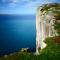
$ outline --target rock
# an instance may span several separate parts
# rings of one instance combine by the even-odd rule
[[[4,56],[6,59],[8,55],[4,55]]]
[[[21,52],[27,52],[28,48],[23,48],[22,47]]]
[[[36,20],[36,53],[40,54],[39,53],[38,49],[40,48],[43,49],[48,45],[43,41],[48,37],[51,37],[58,36],[58,35],[55,29],[54,28],[54,24],[56,20],[56,18],[59,19],[57,22],[60,22],[60,18],[59,18],[60,14],[58,14],[58,11],[60,13],[60,4],[56,3],[52,3],[48,4],[45,4],[40,7],[37,9]],[[58,17],[58,15],[59,15],[59,16]]]

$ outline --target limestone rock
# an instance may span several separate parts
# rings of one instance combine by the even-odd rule
[[[42,49],[46,47],[47,46],[45,42],[43,41],[48,37],[58,36],[57,32],[54,28],[54,24],[56,21],[58,19],[59,19],[60,16],[58,13],[60,13],[60,4],[56,3],[52,3],[48,4],[45,4],[40,7],[37,9],[36,18],[36,52],[39,53],[38,49],[41,48]],[[60,22],[60,20],[57,21],[59,22]],[[59,17],[58,17],[58,16],[59,16]],[[57,18],[57,19],[56,19],[56,18]]]

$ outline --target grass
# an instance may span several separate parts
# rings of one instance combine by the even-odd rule
[[[7,57],[0,57],[0,60],[60,60],[60,43],[57,42],[57,38],[59,42],[60,42],[60,37],[55,37],[55,38],[47,38],[45,42],[47,43],[47,47],[45,49],[42,50],[42,52],[40,53],[40,55],[35,55],[31,53],[28,53],[28,52],[18,52],[10,56],[9,54]],[[59,38],[59,39],[58,39]]]

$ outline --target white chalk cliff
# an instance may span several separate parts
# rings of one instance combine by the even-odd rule
[[[39,54],[39,47],[41,50],[44,49],[47,45],[44,41],[47,37],[51,37],[56,36],[58,35],[56,30],[54,28],[54,24],[56,20],[56,13],[57,15],[56,11],[60,11],[59,8],[60,10],[60,5],[55,3],[53,4],[45,4],[39,7],[38,7],[36,15],[36,54]]]

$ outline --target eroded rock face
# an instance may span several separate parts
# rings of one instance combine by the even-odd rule
[[[47,45],[44,41],[46,37],[49,37],[58,36],[57,32],[54,28],[54,24],[56,20],[56,16],[58,16],[57,13],[58,12],[60,12],[60,4],[55,4],[57,3],[53,4],[46,4],[42,6],[37,9],[36,20],[36,53],[39,54],[38,48],[39,49],[40,48],[41,49],[45,48]]]

